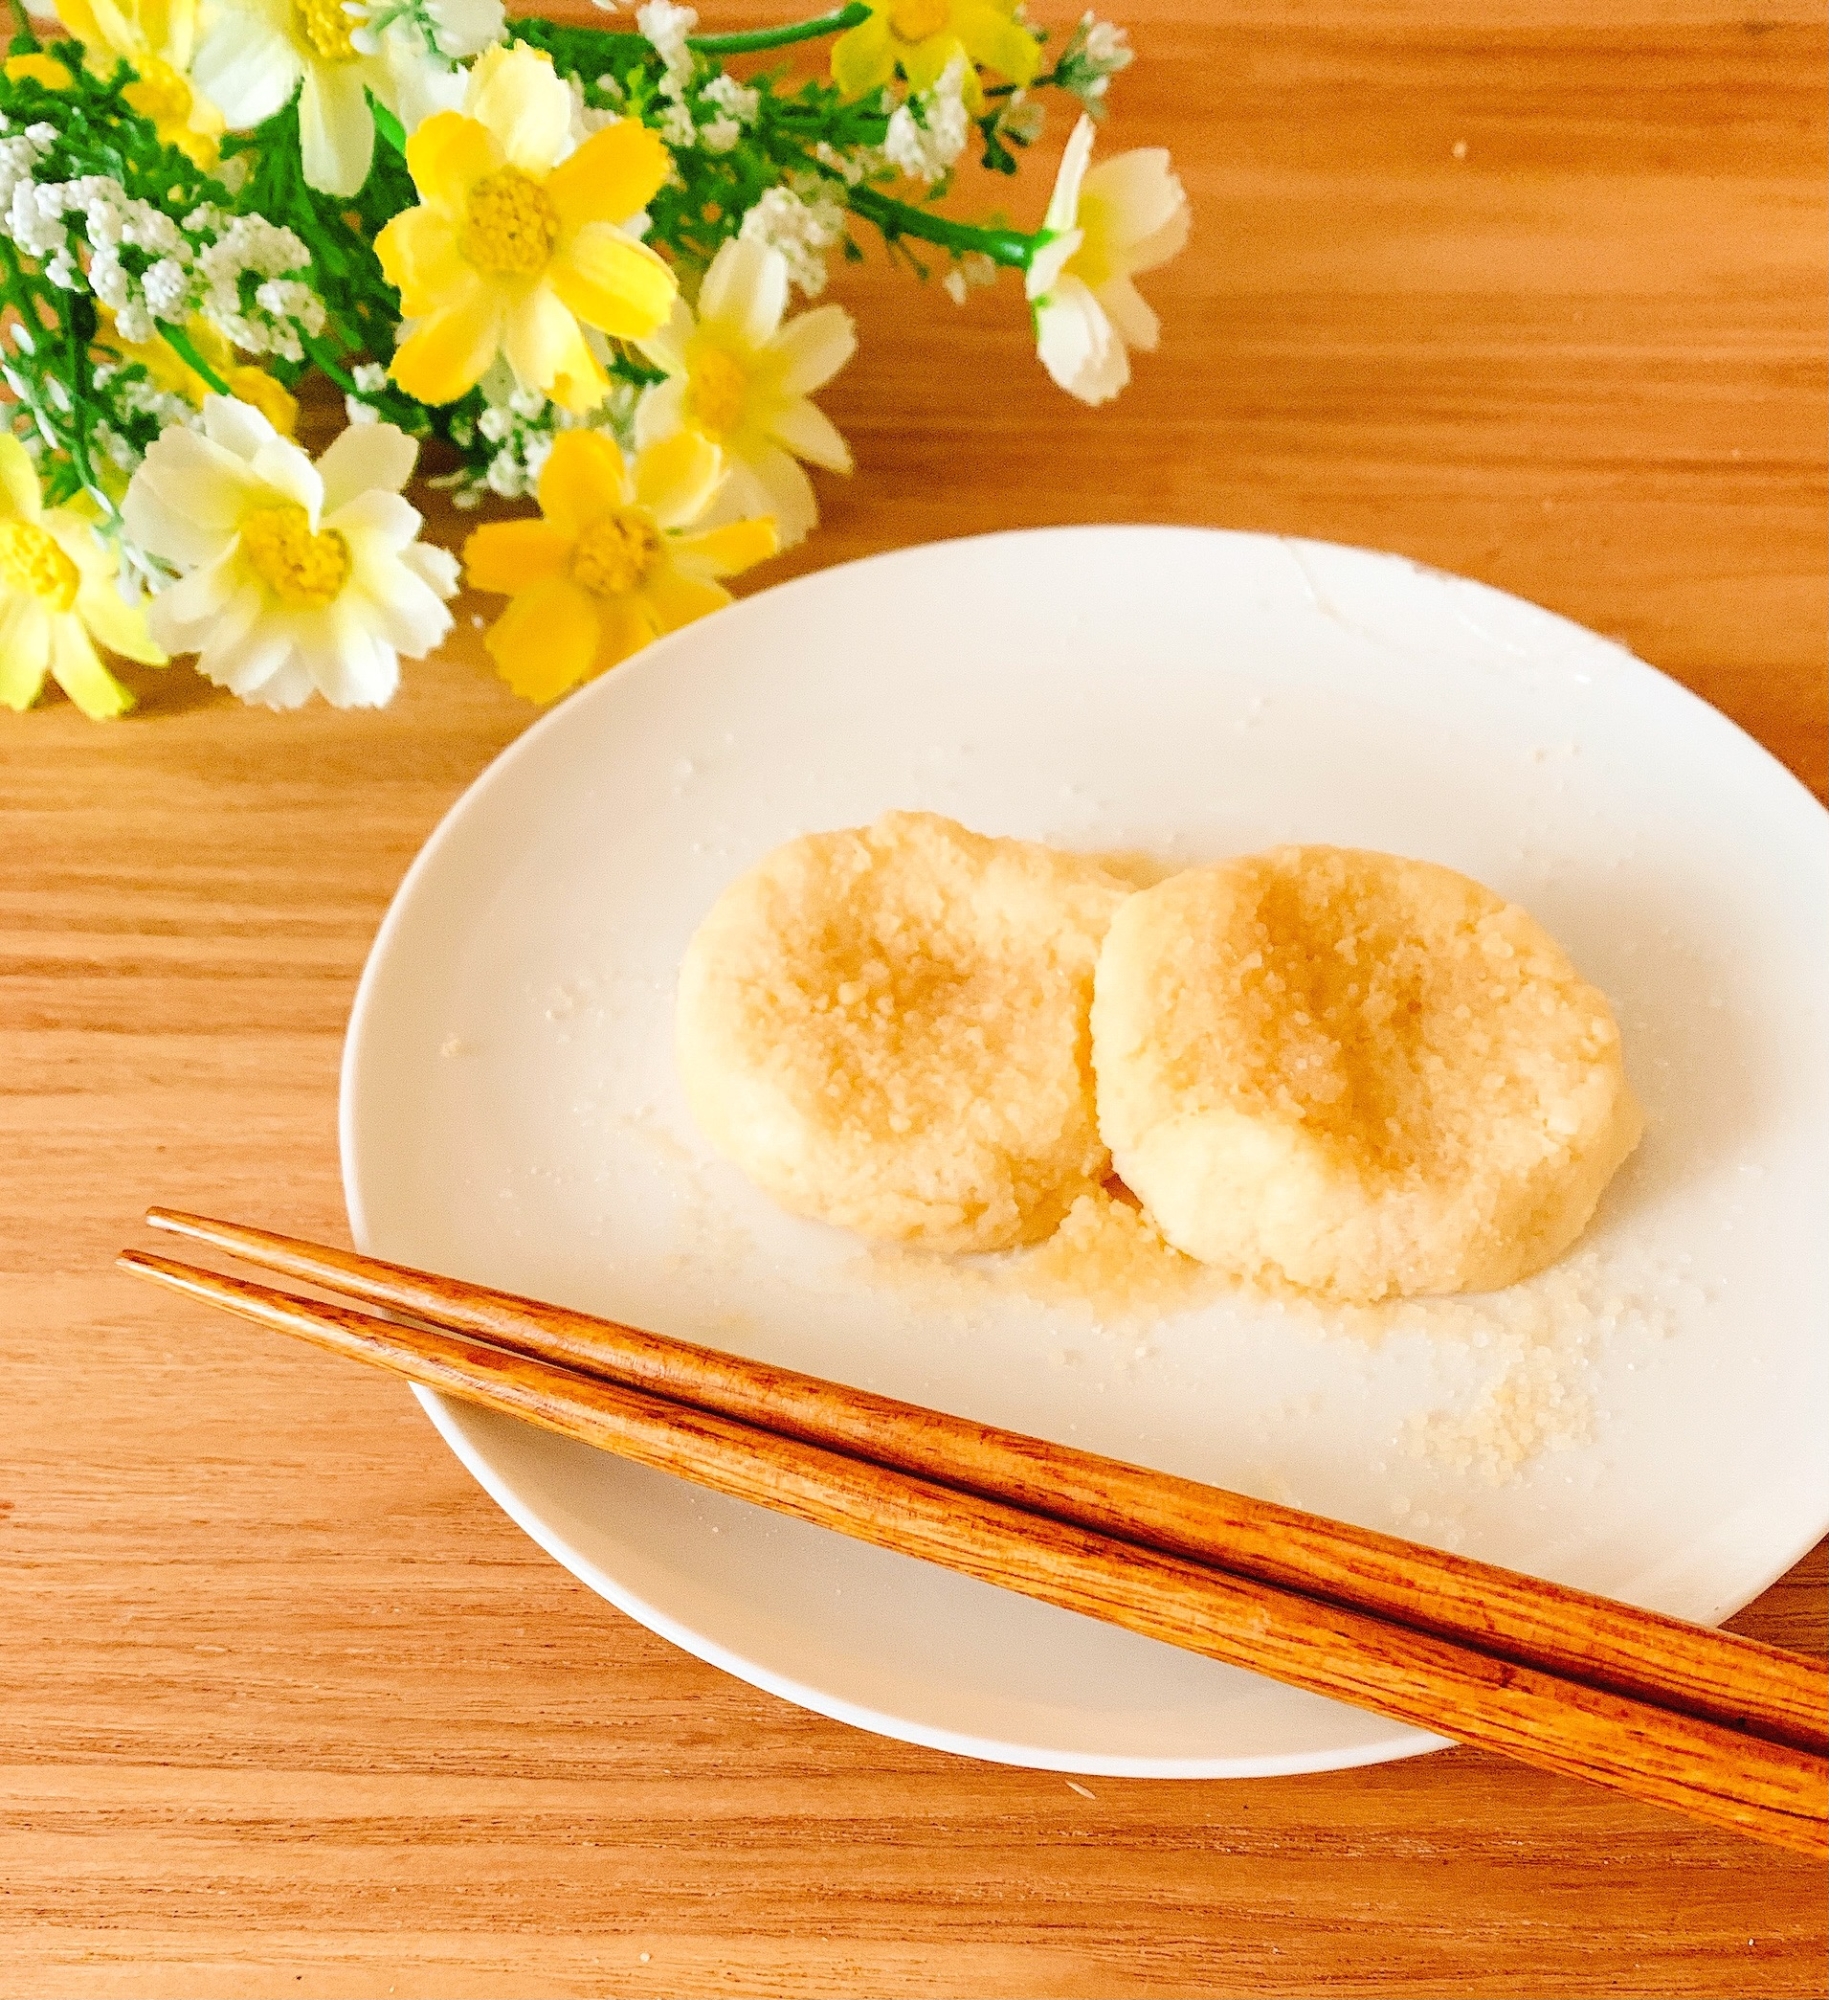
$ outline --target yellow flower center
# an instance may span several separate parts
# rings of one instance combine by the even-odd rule
[[[311,531],[305,509],[289,504],[252,511],[241,523],[241,549],[250,566],[282,604],[295,608],[319,608],[333,602],[343,589],[353,564],[345,537],[332,530]]]
[[[662,537],[645,511],[623,507],[591,523],[578,538],[569,564],[572,579],[594,595],[607,598],[627,595],[638,587],[662,552]]]
[[[357,58],[358,53],[351,40],[351,19],[343,11],[341,0],[293,0],[297,30],[322,60],[333,62],[351,61]]]
[[[950,0],[890,0],[889,19],[892,31],[900,41],[910,44],[918,44],[944,31],[950,23]]]
[[[545,269],[559,234],[559,218],[551,200],[539,183],[510,165],[477,181],[469,196],[466,221],[458,242],[461,253],[476,269],[492,275],[532,276]]]
[[[1075,223],[1082,233],[1082,240],[1063,268],[1063,275],[1076,276],[1095,292],[1116,274],[1112,248],[1113,235],[1108,207],[1098,196],[1082,194]]]
[[[172,128],[186,125],[192,108],[193,92],[189,80],[169,63],[157,57],[142,54],[138,59],[140,74],[138,80],[128,85],[123,93],[126,103],[151,122],[163,138]]]
[[[704,346],[691,358],[689,402],[695,426],[715,441],[722,441],[737,430],[744,416],[749,392],[748,376],[740,363],[725,351],[714,346]]]
[[[35,524],[15,519],[0,520],[0,586],[10,592],[30,594],[55,612],[69,612],[79,592],[81,577],[78,567],[47,530]]]

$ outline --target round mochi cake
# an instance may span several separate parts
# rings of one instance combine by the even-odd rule
[[[1089,1020],[1094,969],[1107,927],[1132,887],[1096,863],[1028,842],[981,836],[941,816],[896,812],[867,828],[809,835],[778,848],[725,891],[694,937],[681,968],[677,1018],[677,1062],[692,1111],[712,1144],[787,1208],[872,1236],[955,1252],[993,1251],[1044,1236],[1109,1169],[1093,1096]]]
[[[1577,1238],[1642,1129],[1609,1003],[1528,913],[1449,868],[1371,852],[1293,845],[1180,874],[1129,899],[1114,917],[1098,967],[1092,1020],[1099,1120],[1116,1168],[1172,1246],[1244,1278],[1294,1285],[1345,1300],[1497,1289],[1546,1266]]]

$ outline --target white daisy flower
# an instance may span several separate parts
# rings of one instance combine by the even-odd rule
[[[1092,405],[1116,395],[1131,378],[1127,349],[1154,350],[1160,323],[1133,284],[1134,275],[1165,263],[1183,248],[1190,230],[1187,197],[1163,149],[1142,149],[1118,155],[1088,170],[1095,127],[1082,117],[1067,145],[1045,219],[1046,240],[1031,258],[1025,286],[1034,311],[1039,358],[1058,385]]]
[[[315,463],[248,406],[214,395],[204,403],[202,434],[172,426],[155,441],[129,485],[122,510],[133,540],[184,574],[150,603],[147,622],[156,641],[171,652],[198,652],[198,671],[243,699],[276,708],[296,707],[316,689],[337,707],[380,706],[398,686],[398,655],[419,658],[440,642],[452,624],[444,602],[457,588],[458,565],[451,553],[417,542],[423,518],[400,494],[417,458],[417,444],[391,424],[351,425]]]
[[[720,247],[701,284],[697,314],[679,299],[666,326],[637,344],[647,356],[668,378],[645,392],[635,415],[635,441],[644,448],[684,429],[694,429],[722,448],[730,471],[718,505],[718,518],[772,515],[783,549],[802,540],[819,518],[813,489],[798,459],[838,472],[850,472],[852,458],[841,434],[808,398],[837,374],[856,349],[851,317],[840,306],[822,306],[784,323],[790,267],[781,251],[739,236]]]
[[[375,137],[369,94],[395,114],[409,133],[435,110],[455,108],[463,95],[464,75],[428,52],[418,34],[373,33],[338,0],[221,0],[192,61],[192,76],[234,129],[253,128],[282,109],[298,89],[301,152],[305,178],[312,187],[340,197],[358,192],[369,174]]]

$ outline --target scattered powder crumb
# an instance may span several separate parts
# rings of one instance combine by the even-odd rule
[[[1424,1336],[1440,1354],[1456,1350],[1477,1355],[1481,1380],[1453,1404],[1411,1415],[1401,1442],[1406,1454],[1457,1471],[1472,1471],[1491,1484],[1510,1483],[1541,1453],[1568,1449],[1592,1441],[1594,1420],[1593,1373],[1601,1348],[1625,1330],[1658,1335],[1671,1332],[1670,1308],[1623,1291],[1591,1250],[1573,1257],[1528,1280],[1495,1293],[1403,1301],[1358,1308],[1308,1308],[1327,1333],[1345,1333],[1378,1344],[1394,1335]]]
[[[1468,142],[1463,139],[1454,142],[1452,148],[1452,155],[1457,161],[1467,159],[1469,150]]]
[[[440,1047],[440,1055],[446,1058],[455,1058],[474,1053],[476,1045],[454,1034],[445,1038]]]
[[[1163,1317],[1228,1298],[1251,1300],[1275,1311],[1298,1335],[1381,1347],[1393,1339],[1421,1340],[1439,1362],[1470,1367],[1477,1380],[1407,1419],[1398,1443],[1407,1456],[1498,1485],[1517,1480],[1536,1457],[1591,1442],[1594,1432],[1594,1372],[1601,1349],[1620,1333],[1654,1336],[1672,1331],[1671,1306],[1610,1274],[1594,1251],[1583,1252],[1500,1292],[1349,1305],[1325,1301],[1288,1286],[1238,1282],[1186,1258],[1166,1244],[1123,1185],[1115,1182],[1077,1202],[1053,1237],[1034,1247],[996,1257],[964,1258],[878,1246],[863,1261],[869,1275],[896,1283],[924,1306],[967,1320],[993,1302],[1013,1295],[1080,1310],[1101,1327]],[[1054,1367],[1074,1367],[1083,1357],[1071,1348],[1055,1348],[1048,1357]],[[1132,1359],[1148,1359],[1153,1349],[1138,1345]]]
[[[1110,1184],[1078,1198],[1054,1234],[1039,1244],[994,1256],[958,1257],[895,1246],[873,1245],[862,1261],[868,1274],[890,1281],[928,1307],[965,1314],[998,1298],[1017,1297],[1078,1310],[1103,1325],[1160,1317],[1197,1306],[1227,1290],[1227,1280],[1169,1247],[1122,1186]],[[1079,1357],[1063,1350],[1054,1356],[1057,1365],[1069,1365]],[[1139,1348],[1136,1358],[1147,1358],[1148,1348]]]
[[[1044,1301],[1086,1304],[1105,1322],[1160,1315],[1193,1306],[1223,1286],[1222,1279],[1169,1246],[1132,1197],[1105,1187],[1080,1197],[1051,1238],[1006,1260],[1002,1274],[1007,1288]]]

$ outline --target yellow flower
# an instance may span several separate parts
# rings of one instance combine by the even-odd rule
[[[123,92],[130,106],[153,122],[159,139],[182,150],[201,167],[213,167],[218,159],[217,139],[225,127],[222,114],[189,77],[196,35],[197,0],[59,0],[58,12],[69,30],[84,45],[87,67],[102,77],[113,73],[117,59],[127,61],[139,78]]]
[[[476,384],[501,353],[521,386],[581,413],[600,404],[609,384],[584,335],[587,327],[618,338],[643,338],[666,320],[678,287],[669,266],[622,227],[643,209],[670,171],[666,150],[656,135],[635,121],[620,121],[599,131],[561,161],[573,114],[570,90],[543,52],[499,47],[487,51],[471,73],[463,111],[436,113],[412,134],[405,157],[423,204],[394,217],[375,241],[384,273],[401,293],[403,318],[412,324],[390,371],[406,392],[431,405],[453,402]]]
[[[259,411],[282,437],[295,438],[299,403],[280,382],[258,366],[238,362],[227,338],[202,318],[193,318],[184,329],[199,356],[224,383],[233,397]],[[153,388],[182,397],[201,410],[206,397],[214,392],[209,383],[162,338],[137,343],[122,340],[110,310],[101,306],[95,347],[122,362],[142,365]]]
[[[1039,40],[1015,20],[1016,0],[869,0],[871,17],[836,40],[831,55],[832,76],[847,96],[856,98],[890,83],[899,67],[914,91],[930,89],[957,55],[967,64],[963,99],[974,114],[983,110],[983,97],[975,65],[982,64],[1021,86],[1031,82],[1041,57]]]
[[[133,706],[133,697],[104,666],[92,641],[98,639],[116,653],[147,665],[164,666],[168,657],[149,639],[144,613],[125,604],[115,587],[116,559],[85,516],[72,506],[45,509],[32,461],[16,437],[0,433],[0,702],[17,711],[32,706],[49,674],[86,715],[99,720],[117,716]]]
[[[470,586],[513,599],[484,642],[513,691],[542,703],[613,667],[655,637],[721,608],[731,596],[715,579],[739,573],[777,550],[773,521],[750,518],[688,533],[712,504],[724,476],[722,454],[700,434],[687,430],[640,452],[631,469],[617,443],[598,430],[576,429],[559,433],[541,475],[538,495],[543,518],[483,526],[471,534],[463,554]]]
[[[727,453],[729,478],[718,503],[721,514],[766,512],[774,519],[782,546],[794,546],[817,522],[818,510],[811,484],[797,460],[848,473],[852,462],[844,439],[808,396],[831,380],[855,350],[853,323],[841,307],[824,305],[783,324],[789,282],[787,262],[779,250],[737,237],[720,247],[700,286],[697,314],[678,300],[668,324],[639,346],[668,377],[646,391],[636,413],[635,438],[644,446],[688,427],[700,431]]]
[[[68,89],[74,80],[70,72],[62,63],[40,51],[34,51],[6,58],[3,67],[4,76],[9,80],[34,79],[52,91]]]

